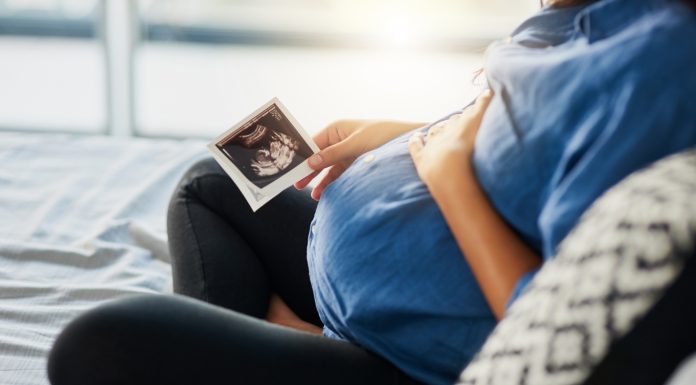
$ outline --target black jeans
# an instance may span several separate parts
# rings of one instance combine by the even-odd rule
[[[115,301],[85,313],[70,324],[58,338],[49,357],[48,372],[51,383],[55,385],[97,384],[101,385],[284,384],[418,384],[385,360],[356,345],[271,324],[263,320],[271,293],[276,293],[305,321],[321,326],[314,304],[306,261],[306,243],[309,224],[316,206],[307,192],[288,189],[254,214],[231,181],[212,159],[195,164],[183,178],[170,203],[168,223],[175,291],[186,296],[144,296]]]

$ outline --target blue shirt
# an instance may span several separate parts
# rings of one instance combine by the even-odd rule
[[[547,260],[592,201],[626,175],[666,155],[696,145],[696,21],[696,13],[681,2],[665,0],[608,0],[577,7],[543,10],[522,24],[509,41],[490,47],[485,66],[488,82],[495,94],[479,130],[473,161],[478,180],[499,213],[526,242]],[[451,384],[496,324],[473,275],[432,198],[416,174],[407,147],[408,133],[361,157],[323,192],[309,235],[308,260],[316,304],[327,336],[351,341],[381,355],[414,378],[432,384]],[[533,276],[532,272],[521,279],[511,302]]]

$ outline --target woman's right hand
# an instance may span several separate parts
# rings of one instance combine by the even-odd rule
[[[305,188],[323,170],[328,168],[328,172],[316,184],[311,193],[312,199],[319,200],[326,186],[340,176],[350,165],[355,159],[366,152],[378,147],[405,132],[424,126],[426,123],[415,123],[395,121],[363,120],[339,120],[324,128],[312,138],[321,150],[309,158],[308,163],[314,172],[294,184],[297,189]]]

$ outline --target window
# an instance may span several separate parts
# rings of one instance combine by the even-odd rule
[[[383,117],[426,121],[434,119],[468,102],[477,92],[471,85],[472,73],[482,65],[482,52],[488,43],[509,33],[522,19],[538,8],[537,0],[379,0],[0,0],[0,85],[0,104],[11,107],[0,109],[0,128],[104,132],[150,136],[214,136],[275,95],[281,98],[308,130],[315,131],[333,119],[344,117]]]
[[[501,1],[421,0],[417,1],[331,0],[210,0],[204,1],[140,0],[139,8],[142,41],[136,53],[135,68],[136,121],[139,132],[145,135],[214,135],[272,97],[278,95],[309,130],[314,131],[338,117],[384,117],[425,121],[434,119],[468,102],[476,91],[470,84],[473,72],[482,65],[482,50],[491,40],[503,37],[525,16],[538,7],[537,1]]]
[[[98,38],[97,20],[100,8],[97,0],[66,1],[52,0],[32,1],[0,0],[0,85],[0,128],[26,130],[70,131],[89,133],[104,133],[107,123],[105,81],[105,75],[102,46]]]

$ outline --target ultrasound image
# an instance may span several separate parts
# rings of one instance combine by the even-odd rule
[[[250,181],[259,188],[265,187],[303,161],[313,153],[284,114],[274,106],[263,114],[252,124],[247,128],[223,140],[218,146],[222,151],[244,175]]]

